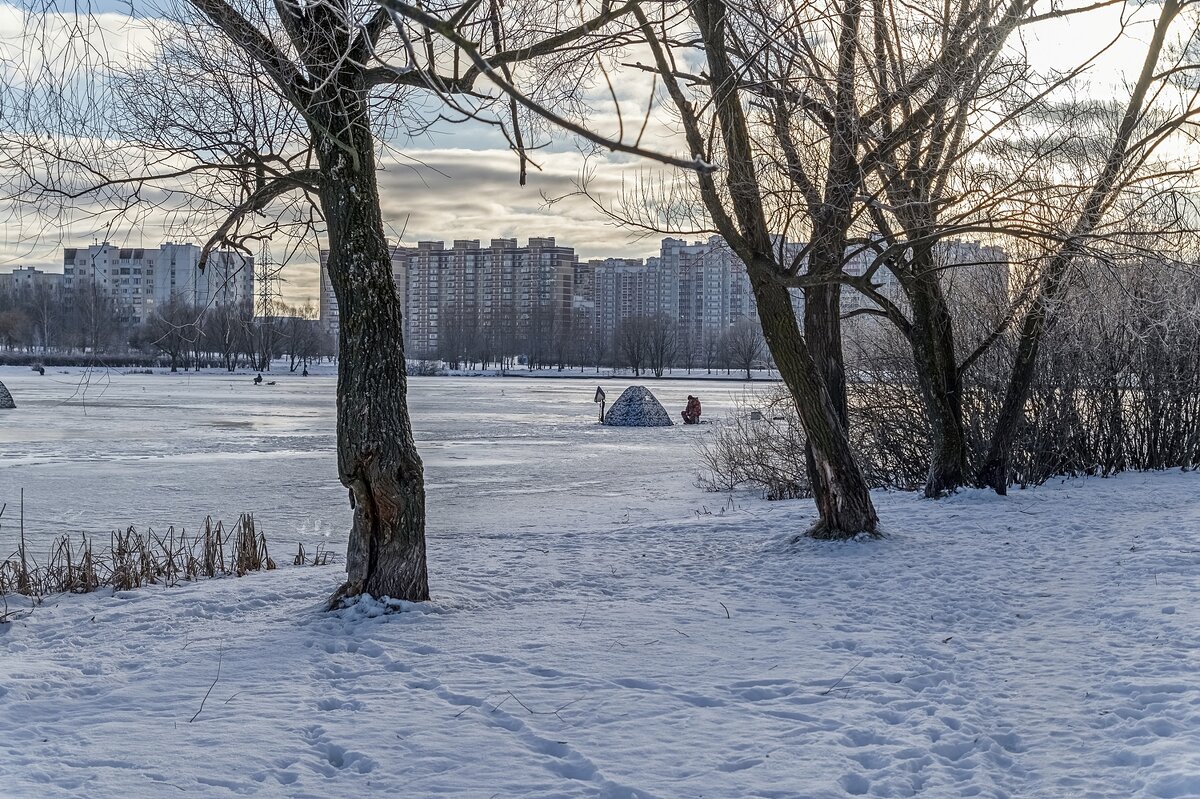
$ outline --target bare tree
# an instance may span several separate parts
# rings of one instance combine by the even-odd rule
[[[924,493],[932,498],[954,490],[970,479],[970,463],[984,454],[970,451],[963,416],[963,399],[981,388],[970,379],[972,369],[1028,306],[1031,275],[1040,275],[1050,254],[1070,235],[1071,214],[1085,202],[1085,192],[1075,188],[1090,183],[1091,152],[1107,135],[1095,128],[1106,115],[1095,113],[1101,104],[1057,100],[1092,63],[1092,57],[1065,71],[1042,76],[1034,72],[1017,46],[1000,51],[980,40],[973,53],[941,78],[954,90],[940,93],[927,107],[930,124],[918,125],[904,146],[882,150],[871,164],[864,184],[863,211],[879,234],[862,239],[860,246],[876,257],[864,279],[885,268],[896,277],[904,303],[880,296],[867,279],[854,283],[871,300],[871,307],[857,312],[889,318],[909,343],[916,368],[915,375],[930,428],[929,471]],[[961,328],[976,328],[970,307],[957,308],[945,292],[958,268],[1000,274],[1012,270],[1019,288],[993,327],[973,338],[960,336]],[[891,46],[885,37],[866,53],[878,79],[871,98],[892,90],[925,62]],[[1125,174],[1119,182],[1144,192],[1151,183],[1169,193],[1186,169],[1145,164]],[[984,235],[1006,247],[981,261],[951,257],[955,236]],[[919,41],[923,35],[950,36],[955,19],[931,17],[904,40]],[[1038,16],[1012,6],[996,30],[1037,23],[1062,11]],[[1160,136],[1187,119],[1192,111],[1186,102],[1180,110],[1155,118]],[[915,109],[905,108],[893,125],[906,125]],[[1013,431],[1012,418],[995,429]],[[1178,62],[1159,77],[1165,78],[1179,67]],[[1099,42],[1097,56],[1111,43]],[[966,3],[959,13],[975,13]],[[1095,250],[1095,230],[1088,248]]]
[[[1034,297],[1021,322],[1017,350],[1004,395],[1004,400],[982,465],[978,471],[977,482],[1004,495],[1009,481],[1009,458],[1024,412],[1045,331],[1053,315],[1052,309],[1065,288],[1071,267],[1088,249],[1090,242],[1123,186],[1143,183],[1145,174],[1138,174],[1158,145],[1170,139],[1173,134],[1189,124],[1194,130],[1200,117],[1200,102],[1192,80],[1185,90],[1185,105],[1167,118],[1146,119],[1147,106],[1161,90],[1163,80],[1200,69],[1194,53],[1185,49],[1172,65],[1160,66],[1171,24],[1186,10],[1192,13],[1200,4],[1183,0],[1164,0],[1138,77],[1111,140],[1104,164],[1092,183],[1075,220],[1039,276]],[[1131,164],[1135,172],[1129,175]]]
[[[32,320],[24,311],[17,309],[0,311],[0,343],[7,349],[27,348],[30,344],[32,339]]]
[[[148,343],[170,358],[170,372],[177,372],[181,362],[187,369],[189,365],[188,354],[200,339],[200,312],[177,297],[172,297],[169,301],[156,309],[146,323]]]
[[[680,345],[674,320],[665,314],[658,314],[646,320],[647,363],[655,377],[662,377],[666,369],[674,365]]]
[[[821,339],[814,348],[800,328],[785,280],[793,266],[771,234],[776,225],[765,204],[759,164],[762,153],[752,137],[748,109],[752,100],[744,76],[762,49],[758,36],[781,37],[779,32],[792,27],[803,42],[802,20],[787,11],[790,21],[764,18],[764,9],[738,6],[732,10],[723,0],[697,0],[688,6],[692,17],[671,27],[666,20],[653,21],[644,13],[635,9],[653,59],[653,70],[662,81],[680,119],[690,151],[723,168],[719,177],[702,171],[696,173],[696,187],[708,219],[747,268],[766,342],[799,410],[812,453],[815,497],[821,520],[809,531],[816,537],[842,537],[876,530],[877,518],[866,483],[849,447],[844,393],[834,373],[840,371],[841,356],[837,314],[816,325],[817,307],[832,295],[836,307],[837,285],[812,298],[814,325],[805,332],[820,332]],[[705,76],[683,75],[677,64],[685,62],[694,43],[702,47]],[[823,241],[841,263],[845,248]],[[849,17],[841,22],[853,33],[858,21]],[[860,4],[851,2],[851,11],[856,15]],[[688,35],[693,25],[699,37]]]
[[[760,363],[764,354],[765,346],[761,330],[757,324],[748,320],[742,320],[729,329],[725,337],[730,363],[745,372],[745,379],[750,381],[752,369]]]
[[[252,324],[253,314],[252,304],[248,301],[236,304],[217,304],[205,313],[202,324],[202,339],[205,349],[215,357],[227,371],[233,372],[239,361],[239,356],[247,347],[244,341]]]
[[[405,122],[406,97],[414,91],[434,91],[460,116],[501,124],[517,152],[522,173],[528,162],[517,111],[528,105],[509,79],[518,64],[542,62],[543,72],[531,69],[527,80],[569,103],[592,59],[578,55],[624,42],[618,22],[629,14],[632,4],[465,3],[443,19],[417,7],[350,0],[328,3],[188,0],[185,12],[164,31],[150,70],[89,63],[105,75],[100,90],[114,81],[124,87],[122,111],[108,119],[110,130],[97,131],[95,107],[67,107],[80,95],[44,83],[63,73],[30,69],[31,87],[19,106],[30,110],[30,120],[10,135],[7,169],[19,178],[21,196],[71,203],[84,196],[122,212],[136,209],[150,191],[210,221],[206,252],[223,245],[246,251],[249,243],[284,230],[294,221],[322,225],[329,249],[328,272],[339,306],[338,469],[354,512],[347,553],[347,580],[331,599],[332,606],[362,593],[416,601],[428,598],[423,468],[414,443],[407,408],[401,309],[391,275],[390,249],[384,236],[376,175],[378,134]],[[503,89],[504,103],[476,89],[485,80]],[[405,18],[437,30],[438,40],[421,36]],[[647,155],[637,144],[614,142],[608,147]],[[511,112],[507,118],[486,112],[491,106]],[[93,60],[102,49],[79,47]],[[79,130],[95,134],[80,143]],[[666,159],[687,166],[692,159]],[[86,24],[76,34],[86,41]]]
[[[652,332],[653,324],[652,320],[646,317],[630,317],[621,322],[616,334],[616,351],[618,362],[632,371],[636,378],[646,366],[649,360],[653,336]]]

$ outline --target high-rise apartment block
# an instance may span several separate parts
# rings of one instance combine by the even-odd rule
[[[744,266],[720,236],[697,242],[664,238],[658,256],[645,259],[611,258],[580,261],[570,247],[558,245],[553,238],[531,238],[523,247],[514,239],[493,239],[484,247],[478,240],[426,241],[392,250],[392,269],[404,313],[405,347],[413,357],[438,357],[470,338],[495,336],[493,351],[524,352],[545,338],[592,338],[612,342],[626,320],[639,317],[666,317],[680,335],[697,339],[721,335],[743,320],[758,321],[753,292]],[[996,274],[1008,274],[1002,250],[971,242],[949,242],[939,247],[940,256],[955,262],[988,262],[1004,266],[992,268]],[[327,269],[328,252],[321,252],[321,321],[336,336],[341,324]],[[885,297],[899,301],[901,293],[895,276],[885,267],[874,272],[873,281]],[[875,259],[873,249],[853,253],[844,269],[851,274],[863,275]],[[848,288],[841,293],[844,313],[871,306],[872,300]],[[777,241],[782,257],[793,257],[802,252],[801,244]],[[793,294],[798,312],[803,309],[802,291]]]
[[[156,309],[173,301],[200,308],[216,305],[228,305],[253,301],[254,258],[230,251],[212,252],[204,270],[199,269],[201,246],[168,242],[157,248],[123,248],[106,242],[83,248],[65,248],[63,286],[67,292],[93,291],[113,299],[123,317],[134,324],[148,320]]]
[[[573,315],[577,259],[572,248],[557,245],[554,238],[530,238],[525,246],[518,246],[517,239],[493,239],[484,247],[479,240],[455,240],[449,248],[442,241],[423,241],[412,247],[394,247],[391,258],[393,274],[404,309],[406,349],[415,354],[433,354],[451,327],[460,328],[467,323],[477,330],[504,330],[514,344],[527,341],[534,333],[550,333]],[[328,251],[321,251],[321,321],[333,335],[340,331],[340,315],[328,273]]]

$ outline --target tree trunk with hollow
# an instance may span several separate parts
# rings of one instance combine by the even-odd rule
[[[422,463],[415,446],[406,401],[407,379],[402,333],[402,306],[393,281],[389,251],[382,227],[372,140],[362,94],[345,93],[329,106],[343,112],[323,121],[326,131],[344,131],[337,141],[318,134],[318,150],[323,176],[319,198],[328,229],[329,249],[328,272],[340,311],[337,429],[339,479],[348,489],[354,517],[347,551],[347,581],[330,599],[331,606],[361,594],[420,602],[429,599],[425,544],[425,499]]]
[[[815,360],[803,336],[799,335],[798,323],[788,290],[767,270],[751,267],[750,275],[765,339],[778,369],[791,394],[806,434],[811,455],[812,469],[819,479],[820,491],[814,486],[814,496],[821,519],[808,533],[816,538],[829,539],[848,538],[860,533],[876,534],[878,520],[865,479],[852,453],[835,397],[827,387],[822,369]]]

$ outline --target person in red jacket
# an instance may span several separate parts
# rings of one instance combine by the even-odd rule
[[[687,404],[685,409],[681,414],[685,424],[695,424],[699,423],[702,411],[699,399],[695,396],[689,395]]]

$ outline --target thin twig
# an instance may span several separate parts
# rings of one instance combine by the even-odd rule
[[[837,688],[847,676],[857,668],[867,657],[864,656],[857,662],[831,686],[819,695],[827,695]]]
[[[223,658],[223,644],[219,651],[218,666],[215,678],[202,700],[199,708],[193,717],[188,722],[193,723],[203,710],[205,702],[213,689],[219,680]]]

